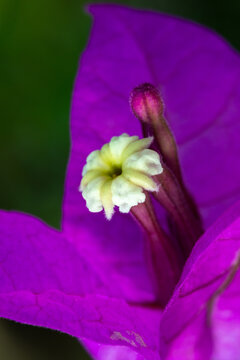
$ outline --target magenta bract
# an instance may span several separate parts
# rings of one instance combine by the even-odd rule
[[[71,133],[72,145],[66,180],[61,233],[56,231],[30,216],[13,212],[0,212],[0,316],[29,324],[43,326],[59,330],[80,338],[98,360],[111,355],[111,359],[163,359],[173,360],[200,359],[234,360],[240,358],[238,342],[240,330],[238,253],[239,249],[240,209],[239,203],[210,227],[227,208],[240,198],[239,138],[240,128],[240,87],[239,83],[240,61],[239,55],[224,41],[213,32],[191,22],[152,12],[139,11],[117,6],[105,5],[94,5],[89,8],[94,20],[90,41],[81,60],[74,88],[71,113]],[[180,282],[161,319],[162,314],[158,309],[146,306],[155,299],[144,261],[142,235],[128,215],[116,214],[110,223],[105,220],[103,214],[90,214],[78,190],[82,167],[89,152],[100,147],[112,137],[126,132],[131,135],[140,135],[140,127],[130,111],[128,100],[131,89],[147,81],[160,88],[166,107],[165,115],[176,137],[184,179],[197,202],[203,218],[206,233],[197,243],[187,263]],[[160,219],[163,213],[159,210]]]

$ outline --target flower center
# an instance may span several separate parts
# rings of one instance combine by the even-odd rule
[[[122,174],[122,168],[117,166],[113,166],[112,169],[112,173],[111,171],[110,175],[113,179]]]

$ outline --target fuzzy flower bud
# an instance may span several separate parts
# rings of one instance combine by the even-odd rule
[[[152,85],[148,83],[144,83],[133,90],[130,97],[130,105],[135,116],[141,121],[146,123],[150,123],[158,121],[161,116],[163,112],[163,102],[160,95],[159,91]]]
[[[79,189],[82,193],[83,197],[86,201],[86,205],[91,212],[99,212],[104,209],[106,218],[110,220],[114,212],[114,205],[118,206],[121,213],[128,213],[132,206],[145,202],[145,195],[144,190],[151,191],[157,191],[158,185],[153,181],[152,176],[159,174],[163,171],[160,161],[159,155],[155,151],[148,149],[153,139],[151,137],[140,139],[136,136],[130,136],[124,133],[120,136],[113,137],[110,142],[106,144],[99,150],[94,151],[88,156],[82,173],[83,177]]]

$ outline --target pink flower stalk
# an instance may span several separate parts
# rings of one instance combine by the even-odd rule
[[[71,113],[71,133],[72,145],[66,180],[61,231],[55,230],[31,216],[15,212],[0,211],[0,316],[24,323],[56,329],[79,338],[89,350],[95,359],[176,360],[236,360],[240,358],[239,342],[240,326],[240,271],[240,169],[239,164],[240,144],[239,140],[240,126],[240,87],[239,83],[240,63],[239,54],[213,32],[191,22],[152,12],[139,11],[113,5],[94,5],[89,8],[94,20],[90,41],[81,61],[74,88]],[[170,132],[171,152],[164,155],[160,132],[147,120],[143,130],[154,134],[154,145],[162,155],[164,162],[174,173],[191,209],[176,215],[177,237],[185,244],[184,234],[192,234],[192,230],[182,225],[190,215],[196,219],[198,210],[203,221],[204,234],[200,236],[200,226],[183,252],[186,262],[179,281],[165,298],[170,299],[164,307],[159,303],[145,259],[144,236],[129,214],[116,213],[109,222],[102,213],[90,214],[78,189],[81,172],[89,153],[100,148],[113,137],[125,133],[141,137],[141,124],[129,110],[129,95],[136,86],[145,82],[160,90],[165,109],[158,112],[168,120],[157,125]],[[163,208],[156,203],[156,217],[164,232],[173,238],[174,234],[170,232]],[[158,117],[157,105],[149,100],[150,120]],[[139,120],[149,119],[149,113],[141,113],[133,106]],[[166,191],[174,189],[167,183]],[[159,277],[164,278],[164,267]],[[178,217],[183,216],[182,224]]]

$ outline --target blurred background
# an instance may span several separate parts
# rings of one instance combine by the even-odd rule
[[[0,165],[1,169],[0,208],[7,209],[16,209],[36,215],[55,227],[60,227],[61,205],[65,172],[69,151],[69,110],[73,83],[80,54],[84,48],[88,37],[91,20],[83,11],[87,1],[81,0],[0,0],[0,117],[1,121],[0,134]],[[89,358],[76,339],[66,335],[44,329],[21,325],[5,320],[0,320],[0,359],[23,360],[41,359],[50,360],[58,359],[85,360]],[[120,0],[116,3],[137,7],[156,10],[178,15],[204,24],[214,29],[222,35],[236,48],[240,50],[240,30],[239,26],[240,6],[239,0],[219,1],[202,0],[198,2],[189,0],[134,0],[126,1]]]

